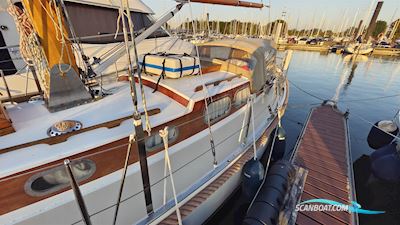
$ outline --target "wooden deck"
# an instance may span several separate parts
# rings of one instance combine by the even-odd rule
[[[306,179],[303,192],[301,198],[301,202],[307,200],[319,198],[332,200],[346,204],[348,204],[355,199],[352,190],[352,169],[349,156],[347,125],[346,116],[331,105],[323,105],[311,110],[307,122],[300,138],[296,146],[296,154],[294,160],[295,164],[308,170],[308,175]],[[300,211],[297,216],[296,224],[301,225],[311,225],[326,224],[330,225],[357,224],[357,217],[347,212],[332,212],[328,211],[320,212]]]
[[[7,134],[15,132],[14,127],[13,129],[12,123],[9,117],[8,116],[6,111],[2,103],[0,101],[0,136],[7,135]]]

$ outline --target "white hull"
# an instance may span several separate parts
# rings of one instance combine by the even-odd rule
[[[371,53],[373,50],[373,48],[368,45],[364,45],[362,44],[358,46],[353,44],[346,46],[345,49],[345,53],[351,54],[355,54],[364,55]]]
[[[193,137],[171,147],[170,152],[173,171],[178,170],[174,175],[175,185],[178,193],[183,193],[209,173],[213,171],[213,158],[210,151],[185,166],[186,163],[206,150],[210,148],[209,144],[208,131],[204,130]],[[82,219],[74,198],[72,191],[68,191],[1,216],[0,224],[22,224],[26,225],[41,224],[73,224]],[[109,207],[115,204],[122,171],[118,171],[81,186],[82,191],[89,213],[94,214],[91,218],[93,224],[111,224],[114,211],[114,207]],[[252,143],[251,132],[248,136],[247,147],[242,147],[238,141],[246,106],[212,127],[215,139],[217,159],[220,165],[229,160],[234,160],[246,148]],[[139,163],[129,166],[128,174],[122,199],[130,198],[120,205],[120,211],[117,224],[134,224],[146,217],[144,196],[142,192],[142,184]],[[163,151],[148,158],[153,203],[155,209],[162,207],[163,191],[163,182],[160,182],[163,176],[164,166]],[[214,211],[239,184],[238,174],[223,186],[224,194],[215,194],[206,205],[200,207],[198,212],[189,217],[187,221],[196,221],[200,223],[199,219],[207,219]],[[270,90],[270,95],[260,95],[257,99],[254,110],[256,117],[255,124],[259,125],[256,129],[256,137],[260,136],[273,120],[265,119],[271,117],[268,110],[268,105],[276,106],[278,99],[274,100],[274,91]],[[167,199],[172,200],[171,184],[167,181]],[[283,104],[284,95],[282,96],[279,104]],[[183,169],[177,170],[183,165]]]

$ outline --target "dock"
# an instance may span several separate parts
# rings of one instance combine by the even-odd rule
[[[296,44],[280,43],[277,45],[277,49],[282,51],[289,50],[305,51],[324,52],[329,52],[331,44],[326,45],[326,44],[322,45],[318,45],[300,44]],[[398,48],[378,48],[376,47],[370,54],[370,55],[375,56],[400,56],[400,49]]]
[[[312,199],[328,199],[348,205],[355,200],[353,177],[349,147],[349,138],[346,114],[341,112],[332,105],[327,104],[314,108],[310,112],[300,137],[295,147],[295,152],[293,160],[296,165],[308,170],[308,174],[306,178],[300,202]],[[297,213],[296,222],[297,225],[312,225],[327,224],[331,225],[358,224],[357,216],[344,211],[340,212],[328,211],[319,212],[315,211],[301,211]]]
[[[400,56],[400,48],[374,48],[373,53],[372,51],[372,55],[383,56]]]
[[[325,45],[317,45],[299,44],[288,44],[284,43],[284,44],[281,43],[277,45],[278,50],[291,50],[308,51],[327,52],[329,51],[329,46]]]

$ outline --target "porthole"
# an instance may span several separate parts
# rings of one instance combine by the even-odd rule
[[[154,134],[154,135],[147,137],[145,141],[146,150],[147,152],[151,152],[163,146],[163,141],[160,135],[158,134]],[[168,130],[168,142],[170,143],[176,140],[178,136],[178,129],[175,127],[169,127]]]
[[[25,189],[26,193],[32,196],[44,196],[58,191],[69,186],[70,184],[69,178],[64,165],[61,165],[54,168],[44,171],[38,173],[34,175],[27,181],[25,185]],[[96,165],[92,160],[86,159],[82,159],[71,162],[72,170],[77,181],[80,182],[89,179],[93,175],[96,170]]]
[[[210,118],[210,122],[214,122],[220,119],[224,116],[230,112],[231,106],[231,101],[230,97],[224,97],[208,104],[208,110],[209,114],[208,115],[206,109],[204,113],[205,114],[204,119],[206,124],[208,121],[208,117]]]
[[[236,92],[235,94],[234,101],[234,105],[235,107],[239,107],[247,103],[247,101],[250,95],[250,91],[249,87],[247,87],[242,89],[241,89]]]

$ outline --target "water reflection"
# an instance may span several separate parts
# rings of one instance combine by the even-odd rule
[[[368,57],[363,55],[347,55],[342,58],[342,60],[338,60],[336,67],[337,72],[340,66],[343,66],[339,82],[336,88],[335,94],[331,100],[337,102],[339,102],[340,98],[341,95],[345,95],[347,90],[351,84],[355,74],[359,62],[364,62],[368,61]]]
[[[358,64],[357,63],[353,63],[350,74],[347,80],[347,82],[344,88],[346,91],[348,87],[349,86],[350,86],[352,81],[354,77],[355,71],[357,67]]]
[[[373,151],[368,145],[366,139],[371,126],[353,115],[355,113],[361,115],[369,121],[374,122],[379,120],[392,118],[399,108],[400,104],[400,97],[396,97],[365,101],[361,99],[372,99],[384,96],[393,96],[400,93],[400,58],[381,58],[349,55],[345,56],[333,54],[325,55],[307,52],[296,52],[289,70],[289,78],[293,83],[314,94],[321,97],[333,95],[332,100],[337,100],[341,111],[350,110],[349,124],[352,158],[355,162],[354,166],[357,191],[357,201],[366,208],[387,210],[392,212],[396,210],[397,214],[386,214],[378,216],[361,216],[361,225],[384,224],[399,224],[400,218],[400,190],[399,186],[374,182],[371,186],[369,166],[369,156]],[[291,150],[295,144],[291,139],[296,139],[301,132],[301,128],[294,126],[292,120],[301,122],[305,121],[309,110],[312,106],[301,108],[290,108],[290,105],[297,105],[315,103],[316,99],[302,93],[292,86],[288,109],[283,120],[283,125],[287,127],[288,135],[287,151]],[[381,193],[392,193],[389,195],[381,195]]]
[[[289,68],[288,77],[292,84],[290,88],[289,104],[282,121],[283,126],[287,132],[286,152],[290,153],[294,147],[302,129],[301,125],[305,122],[310,109],[321,101],[299,90],[295,85],[314,95],[326,100],[332,96],[339,101],[338,106],[343,111],[350,110],[349,121],[349,127],[352,159],[357,162],[354,165],[355,171],[356,186],[361,187],[364,192],[357,193],[357,201],[361,203],[364,208],[371,209],[384,209],[388,208],[395,209],[400,212],[400,194],[386,197],[384,206],[374,204],[373,201],[380,197],[375,194],[379,192],[388,193],[394,193],[395,188],[400,193],[400,188],[387,186],[385,190],[378,186],[369,187],[372,192],[367,190],[363,184],[369,181],[369,169],[363,166],[369,166],[369,156],[373,150],[369,148],[366,139],[371,125],[355,117],[353,113],[361,115],[369,121],[375,122],[384,119],[392,118],[399,108],[400,104],[400,97],[363,101],[353,101],[363,99],[372,99],[383,96],[394,95],[400,93],[400,58],[350,57],[334,54],[322,55],[317,52],[305,52],[295,51]],[[240,207],[239,195],[232,198],[225,208],[227,212],[222,213],[219,222],[213,224],[232,224],[235,220],[239,225],[240,212],[245,213],[246,209],[234,211]],[[392,225],[399,224],[400,218],[400,213],[394,215],[385,214],[380,217],[362,217],[360,225],[369,225],[384,224]]]

